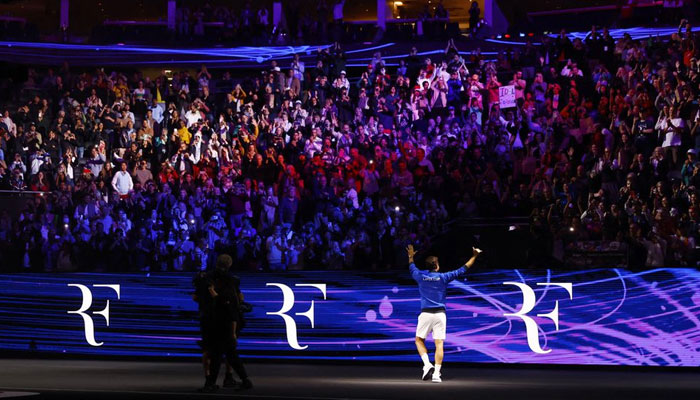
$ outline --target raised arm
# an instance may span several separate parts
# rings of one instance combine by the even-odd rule
[[[416,266],[414,262],[414,257],[417,252],[418,251],[415,251],[412,244],[409,244],[406,249],[407,251],[409,266],[410,273],[414,280],[418,281],[419,280],[421,275],[419,270]]]
[[[416,250],[415,252],[413,245],[411,244],[409,244],[406,249],[407,251],[408,258],[409,264],[410,265],[414,264],[414,257],[417,252]]]
[[[473,253],[471,258],[465,263],[465,267],[468,269],[472,267],[474,264],[477,258],[482,252],[482,250],[475,247],[473,247]]]
[[[446,282],[450,282],[455,279],[456,279],[465,274],[468,269],[475,263],[476,259],[482,250],[473,247],[473,255],[463,266],[458,269],[451,271],[442,274]]]

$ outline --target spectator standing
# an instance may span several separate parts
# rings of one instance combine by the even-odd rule
[[[121,169],[114,176],[111,183],[113,188],[119,195],[124,200],[128,195],[134,188],[133,181],[131,176],[127,170],[127,165],[124,161],[121,165]]]

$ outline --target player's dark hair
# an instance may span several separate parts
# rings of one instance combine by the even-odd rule
[[[222,254],[217,258],[216,263],[216,268],[217,270],[228,271],[231,266],[232,266],[233,262],[232,257],[226,254]]]
[[[427,269],[432,270],[436,270],[438,263],[438,258],[435,256],[428,256],[425,261],[426,267]]]

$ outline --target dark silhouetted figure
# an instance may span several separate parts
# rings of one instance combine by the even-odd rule
[[[239,390],[250,389],[252,385],[244,366],[237,353],[237,341],[242,319],[240,308],[242,298],[239,288],[239,281],[230,275],[228,271],[232,264],[232,258],[225,254],[218,257],[215,270],[209,273],[199,273],[194,279],[195,291],[194,299],[199,305],[203,355],[203,361],[206,379],[204,387],[199,390],[206,393],[214,392],[219,389],[216,383],[223,356],[243,382],[235,388]],[[223,386],[232,386],[226,382],[233,382],[232,376],[227,375]]]

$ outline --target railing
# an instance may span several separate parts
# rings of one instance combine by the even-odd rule
[[[51,193],[51,192],[40,191],[24,190],[0,190],[0,195],[8,195],[12,194],[12,195],[33,194],[38,194],[43,196],[43,195]]]
[[[565,250],[564,258],[566,267],[583,268],[587,267],[614,266],[626,267],[629,263],[629,249],[626,243],[611,241],[581,241],[570,244]]]

